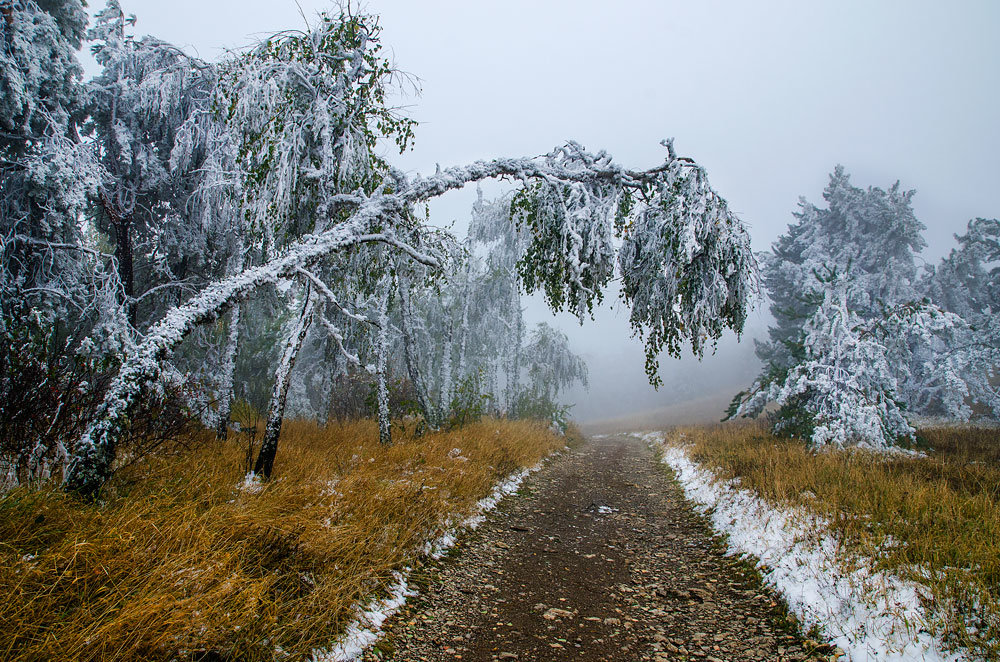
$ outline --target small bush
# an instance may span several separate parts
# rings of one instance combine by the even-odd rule
[[[566,433],[571,406],[559,404],[546,395],[524,390],[518,397],[512,409],[512,419],[545,420],[561,432]]]
[[[94,356],[71,344],[60,325],[45,325],[30,310],[11,316],[0,323],[0,489],[60,477],[74,451],[74,444],[91,422],[118,367],[117,361]],[[198,437],[187,434],[197,427],[198,412],[191,410],[187,403],[206,400],[194,396],[192,385],[160,384],[140,399],[130,418],[131,423],[120,441],[120,465],[128,464],[163,446],[189,442]]]

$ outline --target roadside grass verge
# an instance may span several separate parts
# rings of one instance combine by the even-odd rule
[[[691,460],[713,471],[721,479],[738,479],[741,488],[751,489],[771,504],[800,506],[823,517],[846,557],[872,559],[874,568],[926,586],[923,606],[934,622],[918,625],[930,627],[948,646],[965,649],[986,659],[1000,659],[1000,430],[958,426],[920,430],[919,440],[926,457],[900,453],[888,455],[862,451],[810,451],[802,441],[775,437],[759,424],[725,424],[712,426],[677,428],[667,434],[671,444],[684,443]]]
[[[539,423],[486,420],[453,431],[399,439],[389,448],[379,446],[374,422],[365,421],[325,427],[295,420],[286,424],[272,482],[244,485],[246,443],[204,441],[194,449],[152,457],[118,472],[95,505],[81,502],[52,487],[16,490],[0,496],[0,660],[242,660],[303,659],[315,649],[325,649],[355,615],[353,607],[381,593],[392,581],[392,571],[419,561],[414,551],[437,534],[450,515],[467,513],[503,478],[522,467],[528,467],[567,442]]]

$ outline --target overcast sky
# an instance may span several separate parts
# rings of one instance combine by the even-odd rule
[[[707,169],[711,182],[748,226],[756,249],[765,250],[787,225],[800,195],[818,203],[829,172],[840,162],[858,184],[886,187],[898,180],[917,191],[913,208],[927,226],[925,259],[935,262],[953,246],[952,236],[973,216],[1000,216],[1000,130],[996,127],[1000,94],[1000,2],[843,1],[831,2],[559,1],[456,2],[371,0],[365,8],[381,16],[384,43],[400,69],[418,76],[421,92],[402,101],[418,122],[415,149],[391,160],[404,171],[421,172],[483,158],[540,154],[569,139],[609,152],[625,166],[645,169],[663,160],[662,138],[673,136],[678,153],[694,158]],[[751,342],[723,344],[719,355],[700,364],[663,362],[668,386],[658,394],[642,384],[641,345],[629,339],[623,311],[604,310],[596,322],[581,328],[567,317],[557,321],[592,366],[591,393],[574,393],[578,418],[594,418],[654,406],[708,388],[740,389],[753,371]],[[212,60],[267,33],[304,25],[297,5],[291,0],[121,0],[126,11],[138,14],[137,33],[154,35]],[[431,208],[436,222],[462,221],[476,193],[469,191],[450,195]],[[299,0],[302,11],[310,18],[330,2]],[[751,316],[751,332],[767,326],[765,313]],[[535,301],[528,308],[533,321],[548,317]]]

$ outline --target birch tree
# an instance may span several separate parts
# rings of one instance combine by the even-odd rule
[[[658,349],[657,337],[684,338],[697,350],[727,327],[741,332],[754,282],[753,260],[746,231],[708,184],[706,174],[690,160],[677,157],[670,148],[665,163],[648,170],[630,170],[616,164],[606,153],[590,153],[572,142],[541,157],[495,159],[443,170],[428,177],[406,177],[396,172],[371,193],[338,194],[330,210],[350,210],[340,222],[293,242],[273,260],[212,284],[153,326],[113,382],[96,421],[82,437],[65,482],[70,489],[92,493],[107,479],[114,460],[117,439],[127,421],[128,411],[145,387],[159,375],[163,359],[199,324],[212,320],[262,286],[291,276],[354,246],[377,242],[429,267],[441,269],[442,257],[424,252],[414,243],[413,206],[450,191],[487,178],[506,177],[522,183],[521,205],[530,215],[531,246],[522,261],[521,274],[529,288],[543,288],[554,307],[570,302],[581,315],[595,302],[614,271],[614,235],[628,236],[631,223],[640,219],[651,230],[657,218],[663,221],[662,237],[693,224],[701,228],[703,244],[661,242],[655,255],[673,266],[637,282],[628,300],[644,304],[633,308],[633,325],[659,330],[646,349]],[[666,312],[651,306],[670,290],[679,293]],[[576,237],[608,238],[600,251]],[[709,319],[706,310],[718,311],[721,317]],[[680,290],[675,280],[685,280]],[[553,268],[555,262],[568,268]]]
[[[346,219],[343,195],[372,192],[385,175],[388,166],[375,152],[379,140],[390,139],[403,150],[412,136],[412,121],[399,116],[384,100],[396,73],[380,52],[377,21],[372,17],[344,12],[339,15],[320,14],[316,24],[301,32],[285,32],[266,39],[248,53],[220,66],[221,78],[216,104],[225,109],[228,131],[237,150],[236,166],[243,175],[241,212],[252,248],[265,259],[278,255],[294,238],[335,225]],[[308,314],[290,328],[284,352],[276,368],[275,383],[261,455],[272,454],[277,447],[293,366],[314,317]],[[256,464],[268,476],[274,461],[265,457]]]

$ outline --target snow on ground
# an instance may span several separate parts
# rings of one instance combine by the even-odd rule
[[[691,461],[683,447],[667,444],[662,432],[634,434],[648,443],[662,448],[662,461],[673,469],[686,495],[702,513],[708,515],[715,530],[728,536],[728,554],[753,557],[766,582],[774,586],[787,602],[790,611],[808,627],[817,626],[824,637],[842,649],[852,662],[954,661],[963,659],[961,655],[945,653],[942,642],[923,629],[929,620],[921,605],[920,596],[927,591],[921,585],[881,572],[873,572],[870,559],[847,558],[837,552],[838,546],[824,519],[801,508],[778,508],[766,502],[751,490],[739,489],[736,481],[723,482]]]
[[[417,594],[408,588],[406,578],[403,573],[393,572],[394,582],[389,589],[389,597],[372,601],[367,607],[360,609],[358,616],[346,629],[343,634],[328,651],[314,650],[311,657],[316,662],[345,662],[357,659],[363,651],[375,643],[381,635],[381,627],[386,620],[394,614],[404,605],[407,598]],[[408,573],[411,568],[404,568],[404,572]]]
[[[311,656],[312,662],[350,662],[357,659],[363,651],[372,645],[380,638],[382,625],[404,605],[407,598],[418,594],[408,588],[406,578],[411,569],[406,567],[402,573],[393,572],[395,582],[389,589],[389,597],[376,599],[366,606],[357,608],[358,616],[328,650],[314,650]],[[542,464],[518,471],[496,485],[488,496],[478,501],[472,513],[457,523],[449,519],[444,526],[444,531],[439,537],[424,544],[420,553],[435,560],[442,557],[456,542],[458,537],[463,531],[476,529],[485,519],[485,514],[496,508],[503,498],[516,492],[527,476],[540,469]]]

